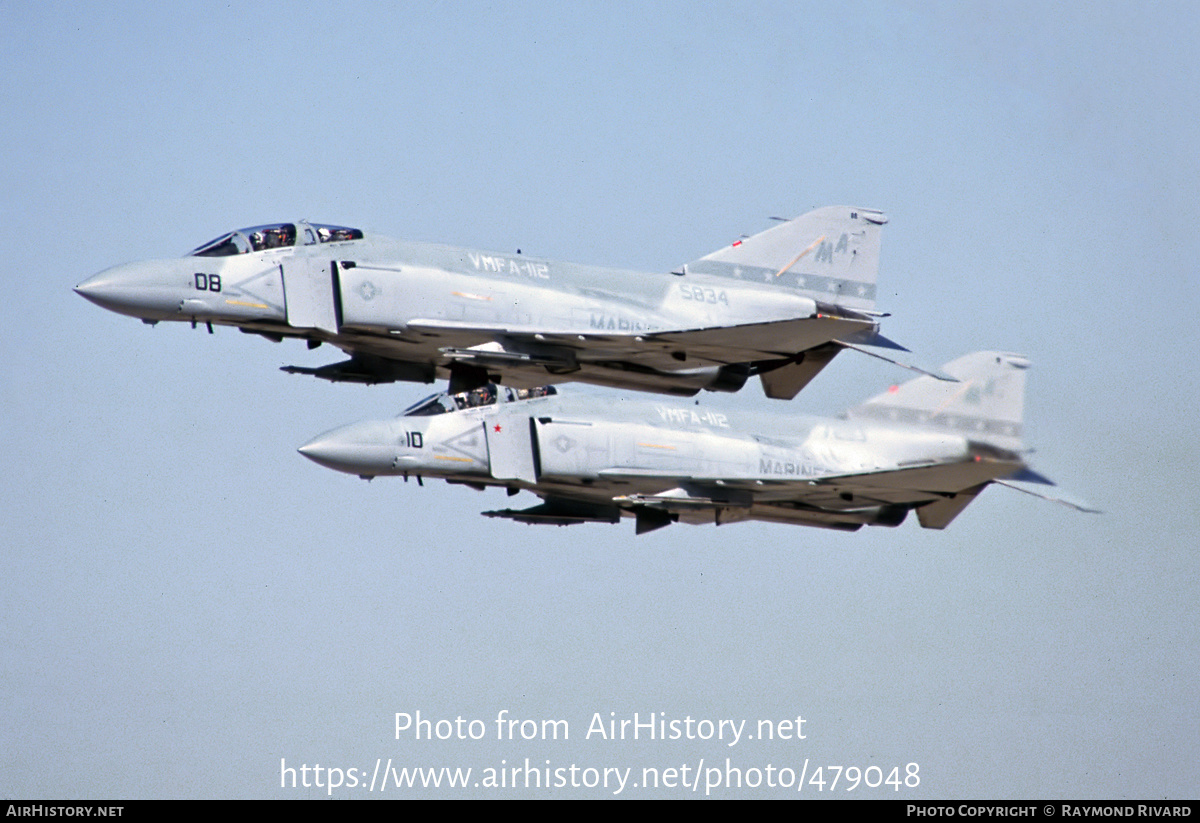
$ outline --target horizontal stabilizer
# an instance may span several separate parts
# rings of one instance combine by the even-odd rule
[[[1027,467],[1005,479],[1009,481],[1015,481],[1025,483],[1032,483],[1050,486],[1057,486],[1055,482],[1041,474]]]
[[[837,345],[857,351],[911,371],[946,382],[960,382],[957,378],[943,372],[904,362],[895,358],[883,354],[876,349],[909,351],[909,350],[877,334],[870,344],[854,343],[841,340],[834,341]],[[875,341],[883,341],[882,345]]]
[[[849,346],[853,344],[863,345],[877,349],[889,349],[902,352],[911,353],[910,349],[885,337],[877,332],[860,340],[837,341],[842,345]]]
[[[1044,482],[1018,479],[1019,475],[1014,475],[1014,477],[995,481],[997,484],[1005,486],[1041,499],[1056,503],[1086,513],[1103,514],[1101,510],[1095,508],[1085,501],[1063,493],[1049,495],[1033,489],[1033,483],[1038,483],[1044,485]]]

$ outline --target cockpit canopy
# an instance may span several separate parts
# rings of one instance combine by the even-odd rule
[[[506,403],[533,398],[555,395],[557,391],[554,386],[542,386],[529,389],[516,389],[509,387],[500,387],[490,383],[485,386],[473,390],[452,395],[443,392],[432,395],[414,404],[402,412],[400,416],[431,416],[464,409],[496,405],[498,391],[504,391]]]
[[[339,226],[315,224],[302,222],[298,224],[287,223],[264,225],[235,230],[198,247],[190,252],[190,256],[220,257],[294,246],[299,235],[301,245],[307,245],[363,239],[363,232],[357,229]]]

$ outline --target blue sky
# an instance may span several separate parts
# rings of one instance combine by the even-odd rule
[[[920,766],[921,784],[898,797],[1193,797],[1198,780],[1197,460],[1197,240],[1200,18],[1189,4],[806,4],[416,3],[387,7],[353,4],[138,4],[6,7],[0,80],[1,210],[9,254],[8,299],[2,302],[2,568],[0,794],[10,797],[313,797],[326,790],[280,788],[280,762],[366,769],[380,758],[415,766],[494,767],[511,763],[662,768],[698,763]],[[335,386],[278,372],[279,365],[327,363],[329,352],[165,324],[152,328],[88,305],[70,287],[116,262],[180,254],[229,228],[304,217],[403,237],[662,273],[769,224],[767,217],[839,202],[887,210],[879,293],[885,332],[933,365],[987,347],[1030,356],[1027,419],[1037,468],[1106,511],[1092,518],[996,487],[945,531],[869,529],[850,535],[764,524],[665,529],[635,539],[631,527],[532,528],[478,517],[503,497],[440,484],[366,483],[314,467],[294,449],[326,428],[405,407],[425,386]],[[805,741],[603,741],[583,737],[593,715],[807,720]],[[501,709],[513,717],[569,720],[570,741],[421,741],[394,738],[395,713],[492,721]],[[797,411],[834,413],[904,376],[883,364],[845,355],[791,403]],[[392,793],[443,796],[608,796],[606,789],[471,790]],[[703,397],[712,408],[785,408],[751,386],[735,397]],[[791,796],[762,786],[719,796]],[[896,797],[888,787],[847,796]]]

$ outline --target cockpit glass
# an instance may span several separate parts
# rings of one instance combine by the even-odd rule
[[[488,406],[496,404],[498,391],[504,391],[506,403],[533,398],[555,395],[557,391],[554,386],[543,386],[530,389],[516,389],[508,387],[499,387],[490,383],[485,386],[466,392],[450,395],[444,392],[429,396],[407,408],[399,416],[431,416],[464,409]]]
[[[312,224],[306,227],[315,232],[318,241],[322,243],[355,240],[363,239],[363,231],[347,227],[327,225]]]
[[[223,235],[198,247],[191,252],[191,256],[220,257],[295,246],[298,239],[297,224],[283,223],[243,228]],[[362,239],[364,234],[360,230],[341,226],[301,223],[303,230],[300,242],[306,244],[337,242]]]
[[[237,255],[250,251],[247,239],[238,232],[233,232],[221,236],[198,247],[191,252],[191,256],[207,256],[212,257]]]
[[[432,416],[454,410],[453,402],[446,393],[438,393],[427,397],[405,409],[400,416]],[[446,401],[450,402],[450,406],[446,407]]]

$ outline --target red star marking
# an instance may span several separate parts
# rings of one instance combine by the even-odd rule
[[[494,426],[494,431],[497,433],[501,432],[501,425],[497,424],[495,425]]]

